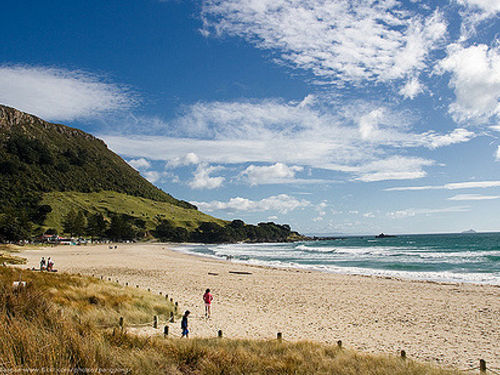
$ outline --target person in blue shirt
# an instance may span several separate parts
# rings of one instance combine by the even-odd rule
[[[184,314],[181,321],[182,336],[180,337],[184,337],[189,338],[188,321],[188,317],[190,313],[190,312],[188,309]]]

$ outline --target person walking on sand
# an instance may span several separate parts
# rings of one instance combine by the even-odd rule
[[[46,266],[46,261],[44,257],[42,257],[40,263],[40,271],[41,271],[45,270]]]
[[[181,321],[181,325],[182,333],[181,338],[184,337],[189,338],[188,321],[188,317],[190,313],[189,309],[188,311],[187,309],[183,316]]]
[[[205,293],[203,296],[203,300],[205,304],[205,316],[206,318],[210,318],[211,312],[211,304],[213,300],[213,296],[210,292],[210,289],[206,289]]]

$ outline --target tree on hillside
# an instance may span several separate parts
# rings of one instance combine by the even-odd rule
[[[188,231],[184,228],[180,227],[175,227],[170,221],[166,220],[162,220],[158,225],[154,231],[154,236],[162,241],[183,242],[187,241],[189,239],[189,235]]]
[[[84,211],[78,211],[78,212],[75,219],[74,227],[75,231],[75,235],[79,236],[83,236],[85,234],[86,224],[86,218],[83,212]]]
[[[86,219],[84,213],[81,211],[76,212],[74,209],[71,209],[63,219],[63,231],[73,236],[75,235],[80,236],[85,233],[86,223]]]
[[[13,210],[8,210],[0,215],[0,241],[3,242],[18,241],[28,239],[30,238],[31,234],[32,227],[28,217],[25,213],[21,212],[17,212]]]
[[[101,213],[96,213],[88,218],[87,228],[86,229],[86,233],[92,237],[93,238],[99,238],[103,237],[107,229],[107,225],[106,221],[104,217]]]
[[[132,226],[132,223],[126,215],[115,214],[111,217],[111,221],[110,226],[107,232],[110,238],[114,240],[130,240],[135,238],[136,232]]]
[[[63,232],[66,233],[70,234],[72,237],[75,232],[75,228],[74,225],[76,218],[77,212],[73,209],[71,209],[63,218],[62,224],[63,226]]]

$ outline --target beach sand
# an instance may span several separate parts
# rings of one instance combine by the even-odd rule
[[[52,256],[59,271],[108,277],[135,288],[136,284],[155,293],[166,293],[178,301],[181,312],[187,309],[191,310],[190,329],[192,337],[214,337],[220,329],[227,338],[272,339],[281,331],[285,340],[309,340],[332,343],[342,340],[344,346],[365,352],[395,354],[404,349],[408,357],[462,369],[478,366],[480,358],[484,359],[489,367],[500,368],[500,288],[495,286],[466,284],[449,284],[313,272],[301,270],[253,266],[188,255],[167,249],[172,245],[160,244],[118,244],[117,249],[109,249],[109,245],[45,248],[38,250],[25,250],[19,255],[27,257],[29,267],[38,267],[41,256]],[[214,296],[212,319],[205,319],[202,296],[206,288],[210,288]],[[181,328],[177,322],[170,327],[170,332],[178,337]],[[235,274],[230,272],[247,272],[251,274]]]

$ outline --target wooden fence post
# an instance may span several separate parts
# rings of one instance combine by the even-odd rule
[[[179,311],[178,310],[178,302],[175,302],[175,312]]]
[[[121,317],[119,319],[119,325],[121,328],[122,329],[123,329],[124,323],[124,319],[125,318]]]
[[[487,369],[486,365],[486,361],[482,359],[480,359],[480,367],[479,365],[480,374],[482,374],[486,373]]]
[[[221,338],[223,337],[223,333],[222,330],[219,330],[218,333],[218,337]]]
[[[342,340],[338,340],[337,343],[339,349],[342,349]]]
[[[139,288],[139,285],[136,285],[136,288]]]
[[[169,329],[168,325],[166,325],[164,326],[164,330],[163,334],[164,332],[164,337],[168,336],[168,333]]]
[[[170,322],[174,323],[174,314],[171,310],[170,315]]]
[[[279,332],[277,334],[277,339],[280,343],[282,340],[282,334],[283,333]]]
[[[153,328],[154,328],[156,329],[158,325],[158,320],[157,316],[154,316],[153,319]]]
[[[124,284],[127,286],[130,284],[127,282]]]
[[[406,359],[406,354],[405,350],[401,350],[400,354],[402,359]]]

